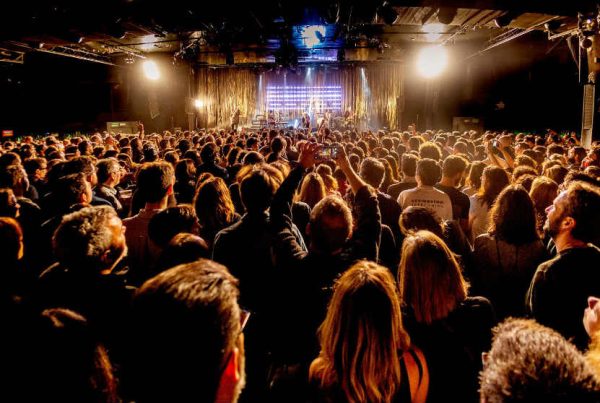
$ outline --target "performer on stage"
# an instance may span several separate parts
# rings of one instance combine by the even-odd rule
[[[231,130],[233,131],[237,131],[239,125],[240,115],[241,111],[240,111],[239,107],[236,107],[230,119],[231,126]]]
[[[301,126],[302,128],[307,130],[307,132],[310,132],[311,122],[311,118],[308,112],[303,112],[302,117]]]
[[[274,127],[276,122],[276,118],[275,113],[273,110],[269,110],[267,118],[267,123],[269,127]]]

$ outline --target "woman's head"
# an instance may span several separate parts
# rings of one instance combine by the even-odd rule
[[[505,170],[496,166],[488,166],[483,170],[481,186],[478,193],[479,198],[486,204],[491,207],[499,194],[510,182],[509,177]]]
[[[322,177],[317,173],[311,173],[306,175],[302,182],[299,194],[298,195],[298,200],[307,203],[311,209],[321,200],[326,196],[326,191],[324,183]]]
[[[429,324],[436,320],[445,318],[461,302],[467,297],[468,285],[462,274],[460,266],[453,254],[441,238],[429,231],[419,231],[406,237],[403,244],[398,276],[401,298],[404,304],[412,309],[418,322]]]
[[[196,192],[193,203],[199,223],[203,230],[219,230],[232,223],[235,215],[235,209],[228,189],[223,179],[218,177],[212,177],[200,184]]]
[[[320,359],[317,364],[311,367],[311,377],[319,377],[325,385],[336,385],[341,388],[348,402],[390,402],[400,382],[401,372],[398,353],[410,346],[410,339],[403,327],[398,292],[393,278],[388,269],[371,262],[362,261],[354,265],[337,280],[326,317],[319,330],[319,336],[321,348]]]
[[[489,232],[497,238],[510,244],[521,245],[529,243],[539,239],[536,230],[536,218],[534,205],[527,191],[521,185],[510,185],[503,190],[499,195],[491,210],[491,220]]]

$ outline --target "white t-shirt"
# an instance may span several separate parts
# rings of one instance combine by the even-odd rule
[[[400,193],[398,197],[398,202],[401,206],[404,209],[410,206],[419,206],[428,208],[437,214],[437,216],[443,220],[453,220],[452,203],[450,198],[446,193],[431,186],[421,186],[415,188],[406,190]]]
[[[487,205],[483,202],[474,194],[470,199],[469,221],[471,224],[471,244],[476,237],[480,235],[488,232],[489,209]]]

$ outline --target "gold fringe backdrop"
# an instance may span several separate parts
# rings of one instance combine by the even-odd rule
[[[354,112],[362,127],[378,128],[383,127],[397,128],[401,126],[401,119],[405,101],[404,83],[405,67],[402,63],[378,63],[362,66],[342,66],[312,67],[310,76],[305,73],[308,66],[303,66],[296,71],[271,71],[261,72],[255,69],[243,68],[202,68],[198,70],[198,97],[206,103],[207,123],[208,127],[224,127],[229,125],[231,116],[236,107],[240,107],[241,115],[240,124],[250,124],[257,114],[266,114],[266,88],[270,85],[311,86],[340,85],[342,89],[342,100],[343,110],[349,108]]]

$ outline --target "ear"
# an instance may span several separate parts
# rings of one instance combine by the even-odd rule
[[[311,228],[310,223],[307,223],[305,230],[308,237],[309,235],[310,237],[311,232]]]
[[[229,359],[219,381],[215,402],[218,403],[223,402],[232,402],[236,394],[236,389],[239,383],[242,379],[242,374],[243,368],[241,367],[242,363],[241,352],[237,344],[236,345],[230,355]],[[243,341],[243,335],[239,335],[241,336]]]
[[[570,232],[575,226],[576,224],[576,220],[573,218],[569,216],[568,216],[564,218],[561,224],[562,228],[565,230]]]
[[[171,196],[173,193],[173,187],[174,185],[172,184],[170,185],[169,186],[167,192],[167,196]]]

